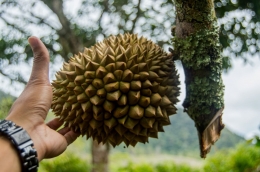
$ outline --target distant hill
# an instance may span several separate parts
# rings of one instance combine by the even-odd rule
[[[114,151],[129,151],[132,153],[141,153],[139,154],[146,153],[168,153],[173,154],[198,156],[200,155],[199,148],[198,138],[196,129],[193,121],[189,117],[186,113],[182,112],[182,108],[177,108],[180,109],[177,114],[170,117],[171,121],[171,125],[164,127],[165,132],[159,134],[158,140],[153,138],[149,139],[149,143],[147,144],[138,143],[134,148],[130,146],[127,149],[123,144],[115,148]],[[226,128],[222,130],[221,137],[211,149],[211,153],[215,152],[220,149],[224,149],[234,147],[238,143],[244,141],[243,138],[231,132]]]

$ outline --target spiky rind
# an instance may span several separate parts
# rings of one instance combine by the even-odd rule
[[[74,56],[70,59],[69,63],[64,63],[63,67],[56,75],[56,80],[53,81],[53,97],[52,108],[55,114],[60,117],[60,120],[64,121],[65,125],[82,134],[87,136],[87,138],[91,137],[99,142],[108,142],[115,146],[123,142],[127,145],[135,146],[137,142],[148,143],[148,137],[157,137],[157,133],[163,130],[163,126],[171,124],[168,117],[176,112],[175,106],[179,92],[179,84],[178,77],[172,57],[168,55],[157,45],[143,37],[139,38],[135,35],[129,34],[112,36],[102,42],[98,43],[90,48],[85,48],[84,52]]]

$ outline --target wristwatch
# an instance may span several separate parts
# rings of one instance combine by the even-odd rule
[[[30,137],[28,133],[21,127],[16,125],[14,122],[6,120],[0,120],[0,135],[7,137],[12,143],[16,149],[19,155],[21,163],[22,168],[22,172],[37,172],[37,167],[38,169],[39,163],[37,157],[37,153],[35,149],[33,147],[33,142]]]

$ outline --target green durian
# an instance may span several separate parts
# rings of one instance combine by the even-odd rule
[[[73,56],[68,63],[64,63],[62,69],[56,73],[56,79],[52,82],[53,90],[52,111],[69,127],[75,131],[92,138],[100,143],[104,143],[108,142],[114,146],[119,145],[122,141],[127,145],[135,146],[137,142],[147,143],[149,137],[157,137],[158,132],[163,132],[163,126],[170,124],[169,116],[176,113],[176,109],[175,105],[178,101],[177,97],[179,94],[179,82],[177,72],[171,55],[166,53],[163,49],[151,41],[143,37],[138,38],[136,34],[121,34],[117,36],[111,36],[102,42],[100,42],[89,48],[85,48],[84,52]]]

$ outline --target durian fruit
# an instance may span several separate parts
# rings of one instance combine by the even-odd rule
[[[103,143],[108,142],[115,146],[123,142],[127,145],[135,146],[137,142],[147,143],[149,137],[157,138],[158,132],[163,132],[163,126],[170,124],[169,116],[176,113],[176,104],[179,93],[179,84],[178,77],[172,57],[165,52],[157,45],[143,37],[139,38],[134,34],[123,34],[125,35],[111,36],[102,42],[96,44],[90,48],[85,48],[84,52],[72,57],[68,63],[64,63],[62,68],[56,75],[56,80],[53,81],[53,97],[52,108],[55,114],[68,126],[81,134]]]

